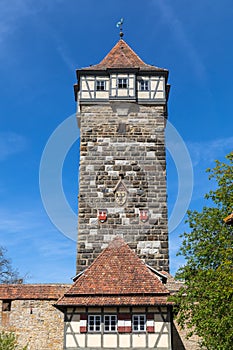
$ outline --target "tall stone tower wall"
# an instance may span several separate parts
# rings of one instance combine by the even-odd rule
[[[166,167],[164,133],[166,122],[164,106],[149,106],[126,102],[110,102],[105,104],[87,105],[82,105],[78,116],[80,125],[79,213],[78,238],[77,272],[81,271],[93,262],[94,260],[115,236],[122,236],[126,241],[146,263],[159,270],[169,270],[168,246],[166,178]],[[117,186],[125,193],[126,200],[123,205],[118,203],[116,196]],[[102,223],[98,218],[100,210],[106,210],[108,219]],[[148,216],[141,221],[140,214],[144,208]]]

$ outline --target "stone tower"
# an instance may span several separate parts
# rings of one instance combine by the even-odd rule
[[[78,103],[78,109],[77,116],[80,129],[79,203],[78,222],[78,239],[77,274],[91,263],[116,235],[121,236],[147,264],[156,269],[169,271],[167,212],[166,174],[166,166],[164,133],[166,124],[169,87],[167,83],[168,75],[168,70],[144,63],[122,38],[99,64],[77,70],[77,77],[78,81],[75,87],[75,96]]]

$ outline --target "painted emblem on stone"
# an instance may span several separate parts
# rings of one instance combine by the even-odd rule
[[[140,213],[139,216],[141,221],[144,223],[149,219],[149,213],[148,209],[139,209]]]
[[[98,218],[101,223],[103,223],[107,221],[107,213],[108,215],[107,209],[99,209],[98,212]]]
[[[126,203],[128,196],[128,191],[123,181],[121,180],[120,179],[114,190],[115,196],[115,200],[118,205],[122,206]]]

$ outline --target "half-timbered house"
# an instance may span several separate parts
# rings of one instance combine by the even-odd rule
[[[55,305],[59,309],[65,314],[65,338],[64,350],[81,349],[143,349],[172,350],[171,337],[172,303],[168,301],[169,293],[165,285],[166,277],[148,266],[140,259],[136,255],[122,239],[117,236],[109,245],[87,269],[76,277],[73,285]]]

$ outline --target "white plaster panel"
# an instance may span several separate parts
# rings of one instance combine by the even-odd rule
[[[92,98],[92,95],[91,98],[89,93],[90,92],[83,91],[82,92],[82,98],[88,99]]]
[[[76,343],[73,335],[69,334],[66,334],[66,347],[76,347]]]
[[[130,334],[119,334],[119,347],[122,348],[129,348],[130,346]]]
[[[155,325],[155,329],[156,333],[161,332],[163,329],[163,331],[167,331],[167,327],[164,327],[164,322],[158,322],[156,321]]]
[[[77,342],[79,346],[79,348],[81,348],[85,347],[85,334],[77,334],[76,337]]]
[[[156,346],[167,349],[169,345],[169,335],[167,334],[163,334],[159,336],[159,337],[158,345]]]
[[[108,91],[96,91],[96,98],[106,99],[110,96],[109,95]]]
[[[156,98],[160,99],[164,98],[164,92],[160,91],[157,91],[155,97]]]
[[[101,347],[101,334],[87,334],[87,346],[90,347]]]
[[[128,89],[118,89],[118,96],[121,97],[127,97],[128,95]]]
[[[82,324],[76,321],[71,321],[70,323],[71,329],[72,327],[73,332],[79,333],[80,331],[80,325]]]
[[[133,347],[137,348],[138,347],[145,347],[146,345],[146,334],[140,333],[136,334],[133,334],[132,337],[132,342]]]
[[[150,91],[138,91],[138,98],[140,99],[144,99],[142,98],[146,99],[149,99],[150,97]]]
[[[156,342],[158,338],[158,335],[156,334],[149,333],[148,336],[148,346],[151,348],[155,348]]]
[[[108,348],[116,348],[117,346],[117,334],[104,334],[103,337],[103,346]]]

